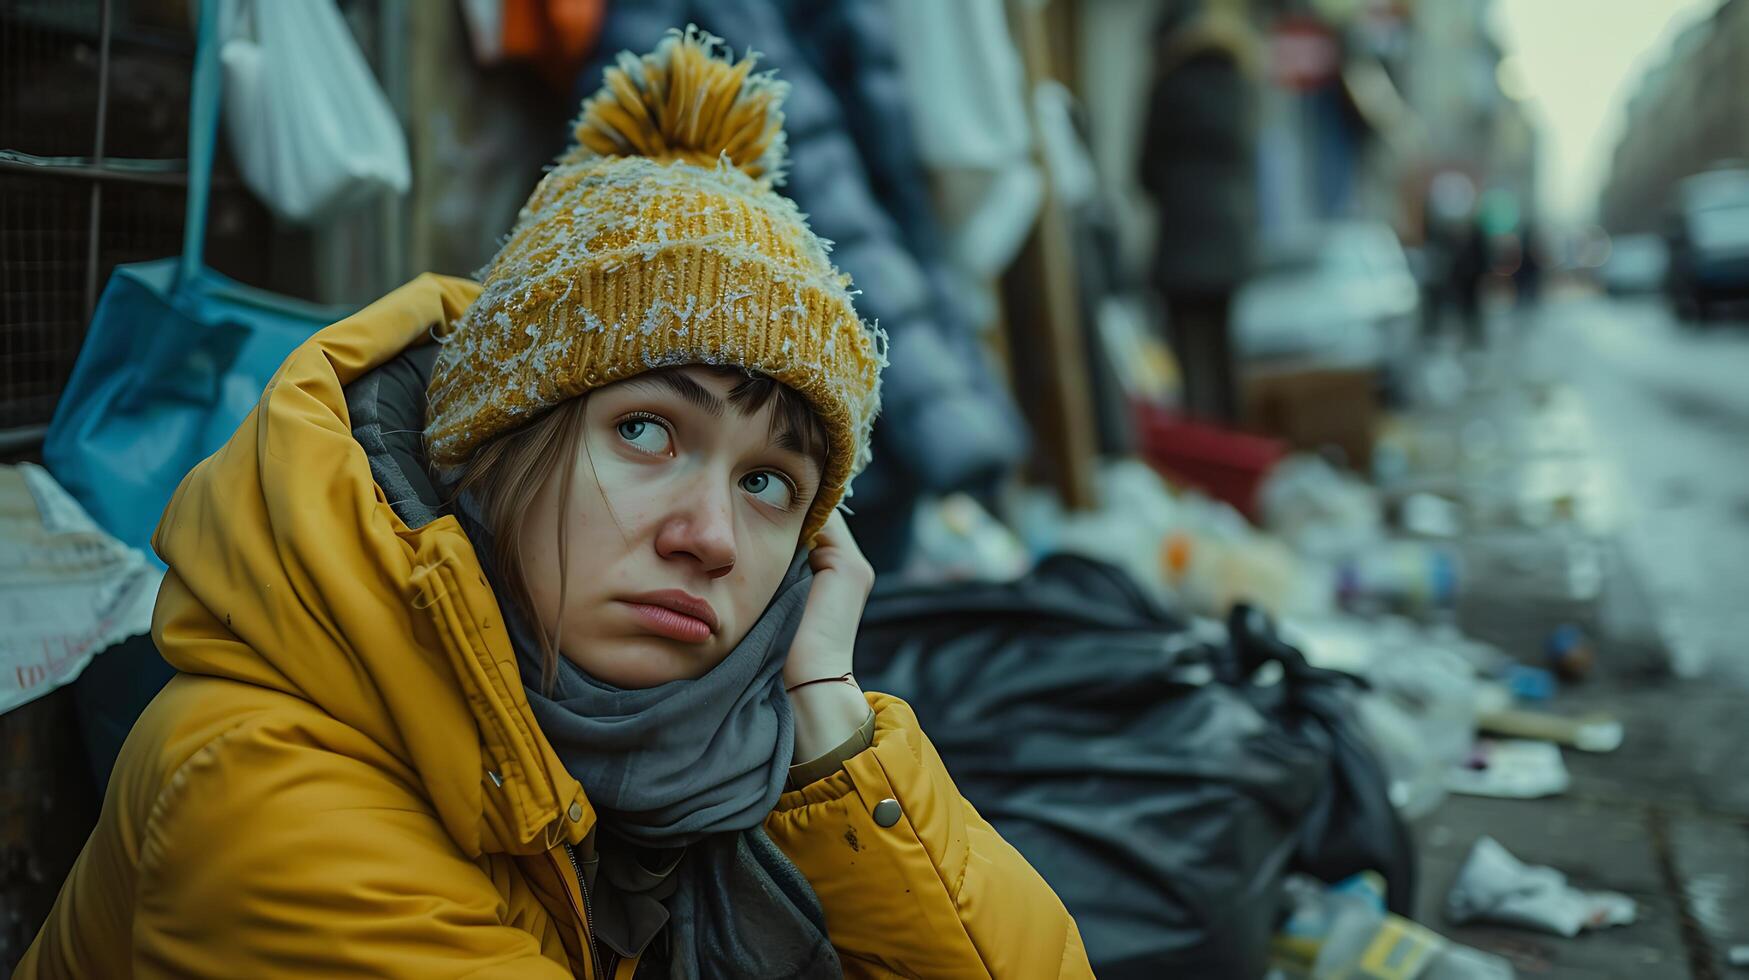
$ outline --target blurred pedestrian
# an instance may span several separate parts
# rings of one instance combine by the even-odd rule
[[[1140,179],[1152,196],[1159,215],[1154,283],[1168,314],[1168,328],[1183,380],[1185,408],[1191,416],[1223,424],[1237,423],[1241,409],[1231,318],[1232,297],[1252,268],[1255,244],[1255,87],[1252,52],[1255,36],[1241,14],[1217,0],[1175,0],[1156,29],[1154,73],[1143,138]]]
[[[1459,279],[1459,259],[1469,240],[1469,230],[1474,221],[1477,195],[1474,183],[1468,175],[1458,170],[1443,170],[1431,179],[1424,204],[1426,224],[1420,274],[1424,291],[1422,328],[1424,337],[1431,339],[1442,334],[1450,317],[1464,309],[1460,297],[1466,287]]]
[[[1482,309],[1485,287],[1492,273],[1492,254],[1489,237],[1481,222],[1473,220],[1467,224],[1453,264],[1453,278],[1461,327],[1465,344],[1474,350],[1484,346],[1485,333]]]
[[[1520,232],[1520,246],[1519,261],[1513,274],[1517,305],[1524,309],[1532,308],[1540,301],[1542,289],[1545,257],[1538,225],[1533,222],[1526,222]]]

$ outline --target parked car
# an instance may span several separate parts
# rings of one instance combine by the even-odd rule
[[[1679,314],[1687,318],[1705,320],[1722,303],[1749,299],[1749,169],[1718,169],[1688,177],[1679,183],[1670,217],[1669,244],[1670,257],[1665,286]]]
[[[1420,291],[1400,241],[1388,225],[1375,222],[1346,222],[1329,225],[1307,239],[1274,251],[1258,274],[1243,286],[1234,303],[1235,343],[1241,358],[1248,361],[1295,360],[1330,366],[1388,366],[1412,341],[1419,315]]]
[[[1618,235],[1610,241],[1610,250],[1599,272],[1600,279],[1607,293],[1613,296],[1623,296],[1658,292],[1663,288],[1669,264],[1669,248],[1663,236],[1651,233]]]

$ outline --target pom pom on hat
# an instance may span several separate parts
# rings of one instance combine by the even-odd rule
[[[484,276],[482,293],[447,334],[428,388],[426,438],[429,461],[440,476],[465,463],[480,446],[568,399],[650,370],[694,364],[733,365],[783,384],[806,400],[828,432],[828,449],[820,484],[801,532],[811,541],[867,462],[886,354],[885,333],[856,316],[849,279],[830,264],[829,244],[814,234],[794,203],[773,189],[785,170],[784,83],[753,70],[753,55],[731,63],[719,39],[690,27],[668,33],[651,54],[622,54],[597,93],[585,101],[575,127],[577,142],[541,180]]]
[[[575,146],[560,158],[560,163],[578,163],[599,157],[641,156],[664,162],[681,161],[711,167],[724,158],[751,177],[782,183],[787,151],[781,106],[789,86],[771,73],[753,73],[758,56],[752,52],[731,63],[722,40],[690,24],[685,31],[671,30],[654,51],[640,56],[622,51],[615,65],[605,70],[603,88],[584,102],[574,126]]]

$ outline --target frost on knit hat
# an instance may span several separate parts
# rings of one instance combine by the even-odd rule
[[[691,27],[670,33],[650,55],[623,54],[604,74],[604,88],[584,102],[574,129],[576,141],[532,192],[507,240],[485,271],[482,293],[447,333],[430,382],[426,439],[432,464],[442,473],[462,465],[483,444],[592,389],[660,367],[699,364],[735,366],[770,377],[799,393],[820,417],[830,440],[823,481],[804,526],[803,541],[811,540],[869,459],[869,434],[879,407],[879,374],[887,359],[884,333],[858,319],[849,280],[826,257],[831,244],[813,234],[796,206],[773,189],[783,176],[786,146],[780,103],[788,87],[769,73],[753,74],[754,55],[733,62],[719,52],[721,40]]]

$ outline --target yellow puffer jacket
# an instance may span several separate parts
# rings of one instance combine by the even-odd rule
[[[153,543],[170,568],[157,604],[153,637],[179,673],[139,719],[114,770],[99,822],[16,977],[45,978],[540,977],[591,976],[584,900],[563,845],[580,843],[596,819],[590,803],[534,723],[494,598],[466,537],[452,516],[410,530],[389,507],[351,433],[342,387],[460,315],[478,292],[473,282],[426,275],[321,333],[292,353],[229,444],[190,473],[171,501]],[[907,705],[875,693],[876,742],[837,774],[780,798],[766,830],[812,883],[849,976],[922,978],[1091,976],[1076,926],[1046,882],[963,800]],[[899,803],[898,822],[882,827],[872,814],[888,798]]]

